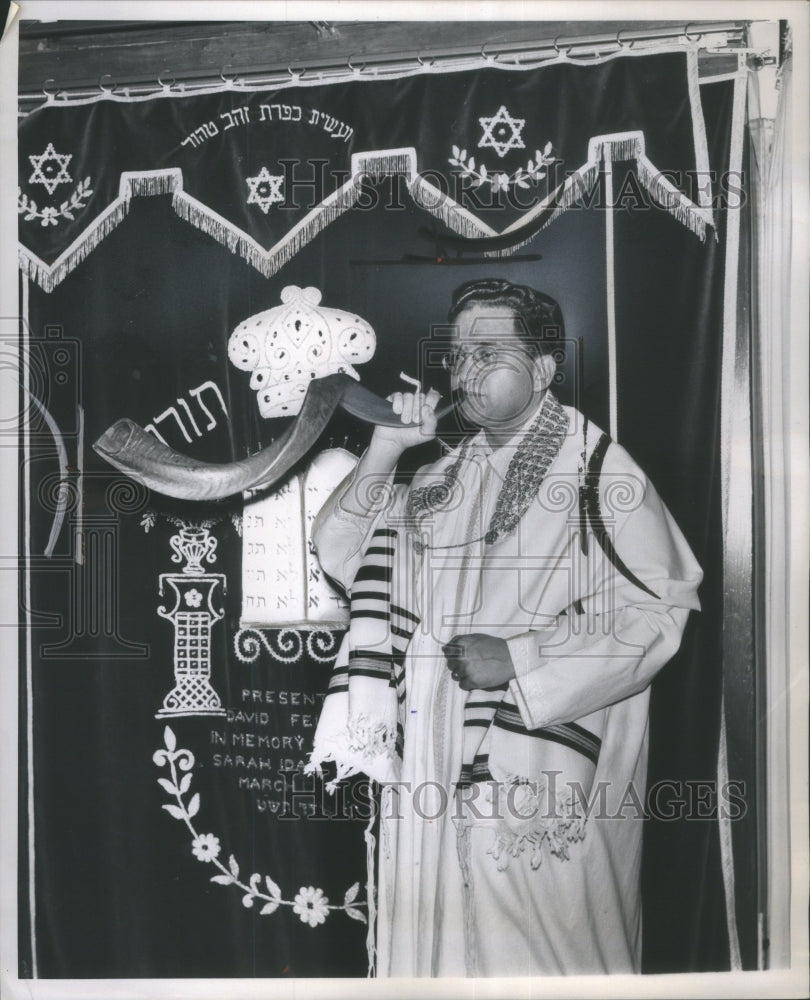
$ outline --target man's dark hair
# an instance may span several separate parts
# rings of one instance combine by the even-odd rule
[[[528,286],[513,284],[505,279],[474,279],[461,285],[453,293],[448,319],[453,324],[464,309],[479,304],[502,306],[514,312],[522,321],[517,334],[523,343],[541,353],[547,353],[564,338],[564,327],[562,311],[558,303],[552,298]]]

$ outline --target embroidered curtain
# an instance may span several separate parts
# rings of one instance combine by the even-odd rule
[[[285,287],[316,287],[326,307],[351,312],[374,327],[378,349],[358,370],[363,383],[385,397],[404,371],[448,393],[429,350],[441,330],[452,289],[464,280],[496,274],[543,289],[562,304],[568,340],[555,391],[617,437],[650,475],[705,570],[701,614],[692,616],[682,649],[653,686],[650,782],[672,781],[688,801],[689,782],[714,781],[720,727],[723,590],[720,385],[724,330],[734,323],[733,227],[728,224],[742,201],[739,179],[727,173],[741,129],[738,76],[700,83],[695,50],[683,45],[581,65],[566,59],[535,69],[481,67],[327,83],[293,74],[288,85],[271,90],[229,85],[189,96],[170,86],[148,100],[110,94],[82,102],[51,99],[20,122],[19,211],[24,413],[21,707],[20,975],[58,978],[365,975],[367,801],[362,786],[333,801],[302,773],[346,607],[307,555],[307,527],[323,491],[340,479],[368,441],[371,426],[341,413],[265,505],[240,497],[216,503],[170,500],[118,474],[90,448],[109,425],[127,416],[180,452],[211,463],[244,458],[282,434],[289,418],[261,418],[248,375],[228,360],[228,337],[245,318],[279,305]],[[645,965],[648,971],[726,969],[729,955],[716,815],[696,820],[688,807],[672,822],[650,819],[644,846]],[[442,437],[458,433],[450,416]]]

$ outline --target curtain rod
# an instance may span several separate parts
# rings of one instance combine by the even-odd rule
[[[528,61],[554,53],[567,55],[592,55],[607,46],[616,46],[614,52],[632,48],[636,42],[647,44],[678,39],[707,48],[712,38],[725,46],[745,44],[748,21],[704,22],[693,21],[648,29],[619,29],[615,32],[582,36],[558,36],[554,39],[510,41],[423,50],[349,56],[338,62],[333,59],[308,60],[305,66],[296,65],[294,60],[236,68],[228,63],[216,75],[211,70],[176,72],[169,67],[157,78],[153,75],[117,79],[109,72],[97,80],[85,79],[71,81],[61,87],[53,77],[43,81],[42,90],[19,92],[18,101],[41,101],[43,97],[90,96],[117,90],[162,92],[178,85],[202,88],[229,82],[243,84],[286,81],[291,77],[301,79],[311,72],[326,78],[332,75],[355,78],[378,68],[431,66],[438,62],[446,63],[478,57],[493,64],[505,56],[522,56]],[[514,59],[508,64],[519,65],[521,59]]]

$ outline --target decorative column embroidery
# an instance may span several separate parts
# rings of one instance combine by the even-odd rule
[[[166,696],[156,717],[201,715],[226,715],[220,697],[211,685],[211,633],[213,625],[224,617],[224,611],[214,605],[214,596],[220,586],[226,591],[226,579],[223,574],[206,572],[202,564],[214,562],[217,541],[205,527],[184,526],[169,540],[174,553],[171,560],[176,563],[187,562],[180,573],[160,574],[158,591],[162,597],[167,586],[174,599],[173,606],[164,605],[157,608],[159,614],[174,625],[174,668],[175,686]]]

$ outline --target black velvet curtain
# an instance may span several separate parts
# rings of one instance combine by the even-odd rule
[[[358,881],[357,912],[364,915],[367,807],[361,786],[336,804],[301,773],[329,672],[329,655],[313,656],[307,629],[266,629],[251,658],[234,646],[241,622],[241,499],[206,504],[174,501],[131,483],[98,458],[89,446],[113,421],[126,416],[145,426],[195,388],[214,382],[204,434],[167,419],[157,427],[172,447],[206,461],[225,461],[252,453],[283,431],[284,420],[261,420],[245,375],[228,363],[227,338],[242,319],[278,304],[285,285],[316,286],[325,305],[354,311],[377,331],[378,353],[359,370],[364,384],[386,396],[402,371],[425,373],[424,348],[459,282],[494,274],[536,286],[561,302],[569,344],[555,391],[606,429],[609,424],[606,218],[612,216],[617,348],[618,438],[654,481],[705,571],[701,614],[692,614],[682,649],[653,684],[650,784],[668,780],[688,799],[690,783],[715,779],[722,672],[722,557],[719,486],[719,418],[726,214],[720,177],[728,166],[733,82],[690,86],[686,53],[667,53],[526,71],[478,69],[384,81],[43,108],[22,121],[20,144],[22,297],[27,319],[24,381],[50,414],[25,398],[21,532],[24,653],[20,665],[19,975],[58,978],[363,976],[366,970],[365,923],[343,910],[310,927],[293,904],[262,913],[277,886],[287,904],[311,886],[338,906]],[[645,972],[721,970],[729,965],[716,816],[682,819],[647,823],[643,879]],[[172,623],[157,614],[172,599],[169,581],[158,594],[160,574],[180,574],[170,542],[182,526],[203,526],[217,542],[213,601],[225,615],[210,628],[211,682],[227,715],[156,718],[177,666]],[[592,199],[567,199],[559,216],[503,257],[482,258],[473,246],[447,252],[450,238],[501,232],[576,172]],[[372,429],[344,414],[335,418],[300,468],[327,447],[361,453]],[[588,167],[591,138],[624,135],[613,156],[614,205],[605,205],[601,160]],[[667,210],[650,176],[663,170],[692,207]],[[699,169],[704,118],[712,203],[699,206],[693,174]],[[193,777],[182,797],[192,836],[167,785],[172,765]],[[438,206],[408,171],[410,161],[442,195]],[[328,197],[353,200],[341,211],[317,212]],[[489,178],[473,188],[469,175],[484,163]],[[339,193],[353,169],[359,180],[353,193]],[[643,162],[633,137],[644,136]],[[438,371],[428,377],[446,393]]]

